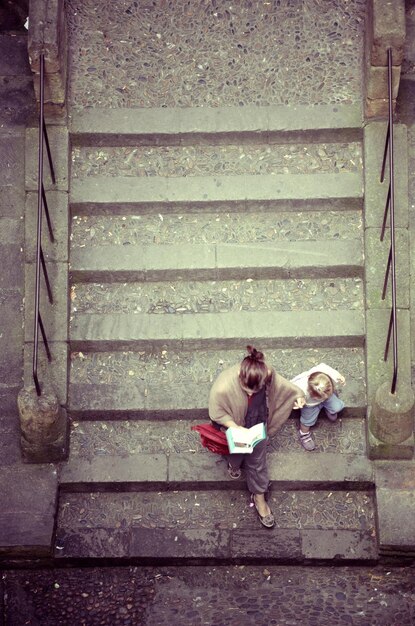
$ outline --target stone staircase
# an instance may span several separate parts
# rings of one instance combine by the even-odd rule
[[[70,457],[60,470],[60,498],[55,555],[62,560],[113,559],[166,563],[218,563],[376,560],[377,550],[373,471],[365,449],[365,388],[361,113],[357,104],[313,107],[255,107],[204,109],[88,109],[72,113],[70,131],[72,147],[70,265],[71,282],[69,412],[72,419]],[[242,359],[247,342],[264,350],[268,361],[287,378],[323,360],[343,372],[348,381],[342,393],[347,408],[339,422],[330,425],[323,417],[315,430],[318,451],[306,454],[297,442],[297,417],[293,417],[270,442],[271,506],[278,521],[266,543],[242,481],[230,481],[221,458],[204,451],[190,425],[207,419],[207,399],[211,383],[222,369]]]

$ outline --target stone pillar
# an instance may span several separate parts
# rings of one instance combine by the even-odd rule
[[[43,51],[45,58],[45,116],[49,122],[55,119],[66,119],[67,66],[68,62],[67,55],[68,41],[64,0],[31,0],[29,14],[28,50],[31,68],[34,75],[34,84],[36,97],[39,102],[40,95],[40,55]]]
[[[21,446],[23,461],[29,463],[52,463],[66,460],[68,449],[68,422],[65,410],[61,407],[55,394],[49,390],[43,390],[42,395],[38,397],[34,387],[20,389],[18,397],[18,406],[20,418],[21,436]]]
[[[365,65],[364,88],[365,117],[369,119],[387,117],[388,113],[388,67],[387,52],[388,48],[392,48],[392,80],[393,104],[395,108],[398,93],[406,30],[405,25],[405,0],[370,0],[367,18],[365,42]]]
[[[412,459],[414,447],[414,408],[415,398],[411,386],[407,384],[398,384],[395,394],[391,393],[390,381],[378,386],[371,408],[369,416],[369,428],[368,432],[369,438],[369,457],[375,459]]]

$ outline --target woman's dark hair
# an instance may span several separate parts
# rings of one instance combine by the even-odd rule
[[[255,392],[259,391],[269,380],[270,376],[268,368],[265,362],[263,353],[258,351],[253,346],[249,345],[247,347],[248,354],[242,361],[240,369],[239,377],[242,385],[247,388]]]

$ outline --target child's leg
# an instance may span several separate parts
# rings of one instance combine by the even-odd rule
[[[322,404],[328,414],[328,418],[329,417],[336,419],[339,412],[343,409],[345,405],[343,401],[334,393],[330,397],[325,400]]]
[[[314,426],[317,420],[319,413],[321,409],[321,404],[313,406],[304,406],[301,410],[300,424],[303,432],[309,432],[310,427]]]
[[[310,432],[310,428],[316,423],[321,407],[321,404],[317,404],[319,405],[308,407],[310,406],[305,406],[301,409],[300,426],[299,434],[300,442],[304,449],[311,451],[315,449],[315,444]]]

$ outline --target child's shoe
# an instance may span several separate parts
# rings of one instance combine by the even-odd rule
[[[326,415],[329,420],[329,421],[334,422],[336,421],[338,417],[338,413],[332,413],[325,409],[325,411]]]
[[[300,428],[299,432],[299,436],[300,442],[304,449],[308,451],[310,451],[314,450],[316,446],[310,431],[306,433],[303,433]]]

